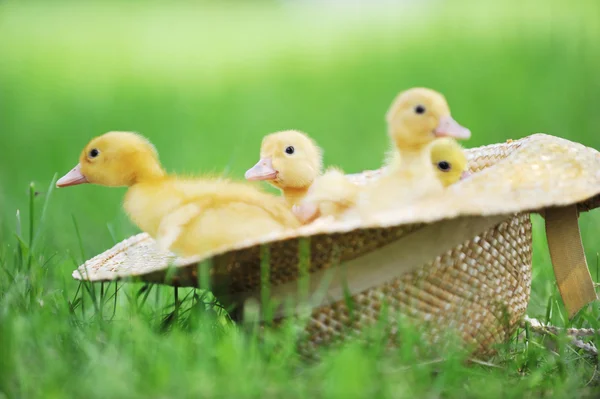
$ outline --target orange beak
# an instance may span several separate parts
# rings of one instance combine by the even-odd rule
[[[245,178],[249,181],[272,180],[276,178],[278,173],[273,167],[271,158],[263,158],[255,165],[250,169],[245,172]]]
[[[451,137],[457,139],[468,139],[472,136],[470,130],[462,126],[458,123],[449,115],[441,117],[438,125],[434,132],[437,137]]]
[[[89,183],[86,177],[82,174],[81,169],[81,164],[79,163],[69,172],[58,180],[55,186],[59,188],[88,183]]]

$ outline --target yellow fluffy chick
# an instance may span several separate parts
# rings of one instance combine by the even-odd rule
[[[471,134],[468,129],[458,124],[451,116],[449,107],[443,95],[430,89],[422,88],[414,88],[402,92],[396,97],[386,115],[386,121],[388,125],[388,133],[398,157],[397,162],[392,163],[383,177],[365,187],[359,202],[361,215],[383,210],[394,209],[416,200],[422,196],[443,190],[443,184],[437,179],[431,160],[431,145],[437,138],[444,137],[455,139],[468,139]]]
[[[467,158],[462,148],[455,140],[448,138],[442,138],[435,140],[431,146],[431,160],[436,172],[437,178],[445,188],[471,175],[467,170]]]
[[[438,180],[446,187],[470,176],[470,174],[467,170],[467,159],[462,147],[453,139],[445,137],[436,140],[432,143],[430,148],[431,156],[431,162],[434,168]],[[398,163],[400,158],[396,150],[389,152],[386,165],[393,168],[395,163]]]
[[[304,133],[296,130],[288,130],[270,134],[264,137],[261,146],[259,162],[245,173],[245,178],[250,181],[265,181],[281,190],[287,205],[291,208],[302,200],[307,193],[309,188],[322,171],[322,152],[315,142]]]
[[[338,218],[355,205],[360,188],[358,185],[348,180],[342,170],[335,168],[330,168],[326,173],[316,179],[303,201],[294,208],[294,213],[303,223],[307,223],[319,217],[330,217]]]
[[[90,141],[82,151],[79,164],[57,182],[57,188],[86,183],[90,183],[113,187],[122,186],[129,187],[124,200],[124,207],[131,220],[141,229],[155,238],[160,249],[168,249],[181,256],[201,255],[209,251],[254,237],[300,226],[296,217],[279,199],[246,184],[211,178],[185,179],[167,175],[160,164],[156,150],[148,140],[137,134],[129,132],[109,132]]]

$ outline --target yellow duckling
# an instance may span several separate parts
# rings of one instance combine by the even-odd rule
[[[457,123],[451,116],[449,107],[444,96],[434,90],[423,88],[414,88],[402,92],[396,97],[386,115],[389,136],[397,152],[398,160],[392,163],[385,174],[379,179],[365,187],[358,202],[361,215],[365,215],[376,211],[393,209],[411,202],[424,195],[442,191],[444,186],[436,177],[435,170],[432,166],[432,144],[437,138],[446,137],[457,139],[468,139],[471,135],[470,131]]]
[[[322,172],[322,151],[313,140],[304,133],[294,130],[288,130],[270,134],[264,137],[261,146],[259,162],[245,173],[245,178],[250,181],[266,181],[281,190],[287,205],[291,208],[304,198],[313,182]]]
[[[155,238],[160,249],[168,249],[183,257],[198,255],[254,237],[300,226],[294,215],[279,199],[246,184],[212,178],[184,179],[167,175],[160,163],[154,146],[142,136],[129,132],[109,132],[90,141],[80,154],[80,163],[57,182],[57,188],[86,183],[90,183],[113,187],[128,186],[123,206],[131,220],[141,229]]]
[[[331,216],[344,219],[353,218],[358,216],[367,217],[374,212],[399,207],[425,194],[443,190],[445,186],[459,180],[467,162],[464,154],[454,139],[466,139],[470,137],[470,131],[457,123],[450,115],[450,111],[445,99],[441,94],[429,89],[421,88],[413,88],[398,94],[386,115],[388,126],[388,133],[394,145],[394,150],[387,162],[388,169],[381,178],[363,187],[359,187],[348,181],[340,171],[334,170],[322,176],[314,183],[305,199],[294,211],[300,220],[305,221],[321,216]]]
[[[294,207],[293,211],[300,221],[307,223],[319,217],[330,217],[337,218],[344,214],[347,210],[355,206],[357,197],[360,191],[360,187],[356,184],[348,180],[343,171],[337,168],[329,168],[327,172],[315,180],[302,202]]]
[[[445,188],[463,179],[467,178],[470,174],[467,170],[467,158],[462,148],[454,139],[448,138],[441,138],[434,141],[431,147],[431,160],[436,172],[437,178]]]
[[[451,185],[471,175],[467,170],[467,159],[462,147],[452,138],[445,137],[434,140],[430,147],[431,157],[431,162],[434,167],[437,179],[441,182],[444,187]],[[397,151],[393,151],[388,154],[386,162],[387,167],[397,167],[394,164],[399,162],[400,159]]]
[[[349,181],[341,170],[332,169],[316,179],[304,201],[293,210],[297,217],[304,223],[311,221],[320,216],[339,216],[355,205],[356,198],[361,188]],[[471,174],[466,170],[467,164],[467,158],[461,146],[453,139],[445,137],[434,140],[431,146],[431,162],[435,170],[436,177],[444,188],[467,177]],[[394,167],[394,163],[399,162],[399,156],[395,150],[390,155],[390,159],[386,162],[388,167]]]

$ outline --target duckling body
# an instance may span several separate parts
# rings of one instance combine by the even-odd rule
[[[129,186],[124,202],[124,208],[131,220],[141,229],[154,238],[161,249],[168,249],[183,257],[198,255],[257,236],[278,232],[299,226],[299,222],[290,210],[276,198],[244,183],[233,182],[223,179],[184,179],[167,175],[161,167],[155,149],[145,138],[131,132],[110,132],[91,141],[82,152],[79,165],[57,182],[58,187],[89,183],[111,186]]]
[[[445,137],[434,140],[430,147],[431,162],[434,168],[436,176],[444,187],[451,185],[471,175],[467,170],[467,159],[463,149],[457,141],[451,138]],[[391,151],[386,159],[385,165],[389,168],[398,167],[400,160],[399,155],[397,151]]]
[[[421,88],[413,88],[399,94],[392,104],[386,115],[389,136],[396,152],[395,160],[381,178],[366,186],[357,203],[362,216],[375,212],[389,210],[406,205],[426,195],[433,195],[442,191],[444,186],[437,177],[432,162],[432,144],[438,137],[448,137],[454,139],[465,139],[470,137],[470,131],[457,123],[450,115],[450,111],[445,99],[441,94],[429,89]]]
[[[341,170],[336,168],[331,168],[322,176],[322,152],[315,142],[304,133],[292,130],[274,133],[264,137],[261,147],[261,159],[256,165],[247,171],[245,176],[247,180],[263,180],[280,189],[286,203],[302,223],[308,223],[320,216],[335,216],[353,205],[358,188],[354,183],[348,181]]]
[[[325,173],[316,179],[304,199],[293,211],[299,219],[305,223],[309,222],[319,217],[332,217],[337,220],[349,210],[356,205],[356,200],[361,188],[356,184],[348,180],[342,170],[337,168],[331,168]]]
[[[242,241],[250,237],[273,232],[283,231],[287,227],[297,227],[298,224],[292,213],[275,198],[246,185],[225,180],[185,180],[169,177],[160,182],[139,183],[130,187],[125,198],[124,207],[131,220],[141,229],[156,239],[162,249],[170,249],[184,256],[196,255],[220,246]]]
[[[421,88],[415,88],[399,93],[386,114],[389,135],[393,145],[393,152],[388,156],[386,172],[377,180],[362,187],[354,186],[338,171],[327,173],[317,180],[295,213],[305,218],[326,214],[344,220],[358,218],[367,219],[375,213],[401,207],[407,205],[423,196],[442,192],[447,185],[459,179],[454,173],[447,174],[439,168],[439,163],[444,161],[444,157],[451,156],[452,161],[457,160],[459,169],[464,155],[455,140],[470,138],[470,131],[457,123],[450,115],[450,111],[445,99],[441,94],[429,89]]]

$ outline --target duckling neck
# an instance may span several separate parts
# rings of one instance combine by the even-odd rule
[[[132,185],[143,183],[156,182],[165,179],[166,173],[159,164],[155,164],[142,169],[135,174],[134,180]]]
[[[418,176],[422,174],[431,167],[429,146],[422,146],[415,147],[406,147],[398,148],[399,157],[400,157],[398,166],[403,172],[412,176]]]
[[[291,207],[294,205],[299,204],[302,199],[306,196],[308,191],[308,187],[304,188],[286,188],[282,190],[284,198],[288,206]]]
[[[148,169],[143,173],[135,175],[132,183],[129,187],[125,195],[123,206],[130,219],[142,230],[154,237],[157,232],[160,222],[165,214],[170,211],[174,201],[169,200],[168,196],[172,191],[173,186],[171,178],[160,167],[155,169]],[[167,193],[167,201],[164,197],[157,197],[158,193]]]

